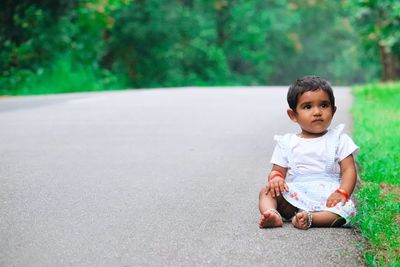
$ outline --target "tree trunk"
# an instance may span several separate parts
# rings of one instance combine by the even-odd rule
[[[218,45],[223,46],[223,45],[229,37],[226,31],[227,26],[229,22],[230,16],[230,6],[227,0],[215,0],[214,5],[214,7],[216,11],[216,24],[218,37],[217,42]]]
[[[180,0],[181,3],[185,6],[192,8],[193,6],[193,0]]]
[[[15,11],[16,7],[19,4],[12,0],[7,0],[0,4],[0,24],[2,27],[0,34],[4,34],[3,38],[7,40],[9,39],[10,40],[14,42],[18,43],[17,32],[15,29],[14,18]]]
[[[380,53],[381,63],[383,68],[382,73],[382,80],[385,81],[392,81],[400,79],[400,58],[389,51],[386,47],[382,46],[380,46]]]

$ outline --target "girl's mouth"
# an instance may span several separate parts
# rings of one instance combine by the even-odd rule
[[[323,121],[322,119],[315,119],[317,120],[313,120],[312,123],[320,122],[324,122]]]

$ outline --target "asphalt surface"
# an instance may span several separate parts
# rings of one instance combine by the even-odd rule
[[[322,228],[299,231],[286,222],[283,228],[259,229],[258,192],[264,184],[270,166],[269,161],[274,146],[273,135],[298,130],[286,115],[286,87],[198,88],[139,90],[47,96],[0,98],[0,266],[329,266],[360,266],[357,238],[352,229]],[[332,125],[347,123],[346,131],[350,133],[351,119],[349,113],[352,97],[346,88],[335,88],[338,110]]]

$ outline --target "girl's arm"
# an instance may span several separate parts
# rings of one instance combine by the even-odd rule
[[[287,168],[285,168],[275,164],[273,164],[273,166],[269,175],[268,174],[268,179],[266,189],[266,194],[267,194],[271,191],[272,198],[273,197],[275,197],[286,191],[287,192],[288,191],[288,187],[285,181],[285,179],[287,172]]]
[[[355,187],[357,179],[357,174],[354,159],[352,154],[349,155],[349,156],[342,160],[339,164],[340,164],[341,174],[341,182],[340,189],[344,190],[349,196],[351,195]]]
[[[273,164],[271,171],[268,177],[268,180],[270,180],[270,176],[271,177],[278,172],[279,173],[283,175],[283,177],[286,177],[287,170],[288,169],[275,164]]]
[[[326,203],[327,207],[333,207],[340,202],[344,205],[354,190],[357,178],[357,174],[353,156],[351,153],[349,156],[344,159],[339,163],[341,171],[341,181],[340,188],[336,191],[331,194]]]

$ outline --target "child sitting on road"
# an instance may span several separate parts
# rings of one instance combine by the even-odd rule
[[[287,99],[290,108],[286,110],[291,120],[299,125],[302,130],[298,133],[274,137],[277,142],[271,159],[272,169],[268,177],[268,183],[261,191],[259,197],[259,209],[261,213],[259,228],[278,227],[284,225],[281,215],[287,219],[291,218],[292,224],[297,228],[306,230],[312,226],[319,227],[328,227],[341,226],[348,223],[348,218],[355,215],[356,209],[350,198],[356,183],[357,176],[354,158],[359,149],[348,135],[342,133],[344,124],[332,129],[328,128],[336,111],[335,100],[332,89],[328,82],[316,76],[307,76],[295,81],[288,90]]]

